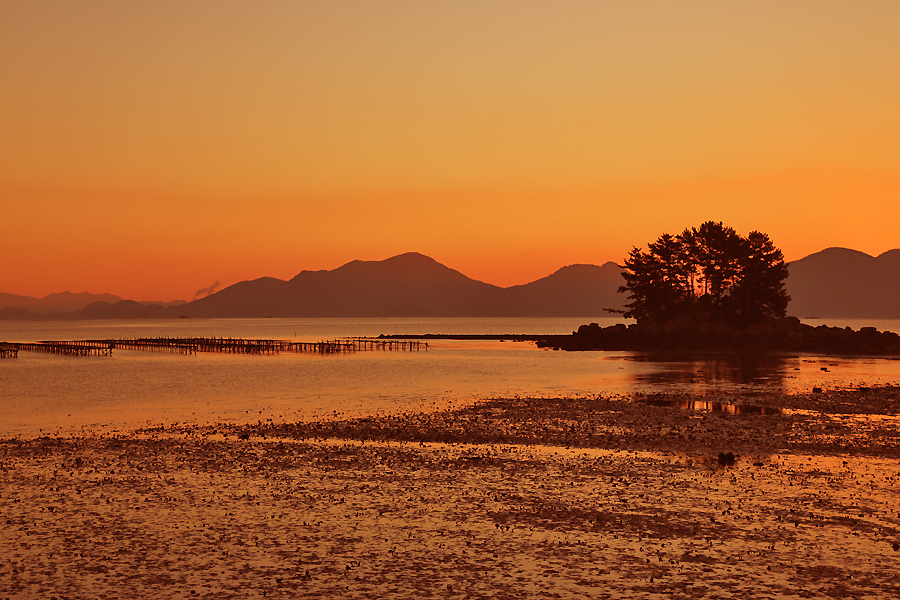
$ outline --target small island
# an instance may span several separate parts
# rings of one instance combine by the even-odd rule
[[[595,323],[583,325],[571,335],[545,337],[537,342],[538,346],[574,350],[673,352],[804,352],[846,355],[900,355],[900,335],[866,326],[859,330],[821,325],[813,327],[785,314],[790,298],[783,285],[788,273],[781,250],[775,247],[768,235],[754,230],[744,237],[720,222],[708,221],[677,235],[663,234],[644,251],[636,247],[630,253],[623,267],[624,284],[618,290],[629,295],[625,310],[609,310],[637,321],[632,325],[619,324],[604,328]]]

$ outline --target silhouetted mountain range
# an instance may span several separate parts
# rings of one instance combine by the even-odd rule
[[[216,317],[356,317],[499,316],[603,316],[605,309],[621,309],[626,297],[616,291],[623,282],[620,268],[612,261],[601,266],[582,264],[566,266],[548,276],[527,284],[503,288],[474,280],[420,253],[406,253],[381,261],[353,261],[333,270],[303,271],[288,281],[268,277],[236,283],[204,298],[185,303],[142,303],[107,295],[57,293],[42,299],[0,294],[0,319],[53,319]],[[891,250],[876,258],[854,250],[830,248],[789,264],[787,288],[792,298],[788,313],[803,318],[900,318],[900,250]]]
[[[0,319],[82,319],[105,318],[145,318],[149,316],[169,316],[165,309],[185,304],[185,301],[160,302],[151,301],[135,302],[110,294],[74,293],[66,292],[50,294],[42,298],[38,298],[0,292]]]
[[[890,250],[876,257],[857,251],[843,248],[829,248],[789,264],[790,275],[785,286],[792,298],[788,310],[790,314],[802,318],[818,317],[873,318],[900,318],[900,249]]]
[[[615,290],[621,282],[620,269],[612,261],[601,267],[593,265],[572,265],[540,280],[524,285],[502,288],[472,279],[421,254],[407,253],[381,261],[353,261],[331,271],[303,271],[289,281],[267,278],[241,282],[179,308],[180,313],[193,317],[262,317],[269,316],[292,317],[509,316],[578,316],[602,314],[604,308],[621,306],[622,298]]]
[[[66,291],[66,292],[50,294],[42,298],[37,298],[0,292],[0,309],[11,307],[23,308],[34,313],[58,313],[75,312],[94,302],[105,302],[111,304],[122,301],[122,298],[111,294],[93,294],[85,292],[76,294]]]

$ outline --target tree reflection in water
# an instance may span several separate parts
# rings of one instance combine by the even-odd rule
[[[797,362],[797,358],[773,355],[758,354],[724,355],[678,355],[650,353],[636,353],[626,359],[631,361],[653,363],[654,369],[648,372],[638,374],[634,377],[636,382],[655,385],[700,383],[707,384],[715,383],[726,384],[765,384],[774,391],[781,388],[784,382],[786,371]]]
[[[776,408],[747,405],[739,405],[714,401],[666,398],[658,396],[654,397],[635,397],[634,401],[642,404],[654,406],[673,407],[684,409],[714,412],[722,412],[734,415],[772,415],[781,414],[783,410]]]

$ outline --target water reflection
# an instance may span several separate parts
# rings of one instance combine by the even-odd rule
[[[682,409],[725,413],[733,415],[773,415],[782,414],[782,409],[748,405],[738,405],[714,401],[693,400],[638,396],[632,401],[642,404],[663,407],[673,407]]]
[[[659,385],[724,383],[729,384],[764,384],[774,389],[780,388],[784,383],[786,373],[797,361],[797,357],[788,357],[768,355],[692,355],[676,357],[669,355],[650,353],[637,353],[620,358],[633,362],[645,363],[653,368],[639,371],[634,374],[634,383],[639,384]]]

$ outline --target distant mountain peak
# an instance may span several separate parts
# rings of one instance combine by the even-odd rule
[[[799,260],[805,260],[815,258],[822,258],[843,257],[863,259],[870,259],[875,258],[868,254],[857,250],[840,247],[829,247],[793,262],[799,262]]]
[[[437,260],[418,252],[412,251],[410,252],[402,253],[384,260],[386,261],[413,261],[437,263]]]
[[[369,261],[356,260],[345,264],[331,271],[324,272],[321,277],[334,278],[345,278],[354,277],[367,280],[380,279],[386,283],[390,281],[409,280],[410,283],[417,278],[430,280],[441,279],[449,279],[459,282],[466,281],[475,282],[463,274],[425,255],[415,252],[410,252],[391,257],[383,260]],[[482,285],[488,285],[478,281]]]
[[[554,274],[565,272],[579,272],[599,270],[607,270],[616,269],[618,273],[622,268],[613,261],[609,261],[601,265],[597,265],[586,263],[576,263],[564,266],[557,270]]]
[[[416,252],[407,252],[379,261],[353,261],[364,264],[373,264],[380,263],[387,266],[392,266],[406,268],[440,267],[449,270],[454,270],[426,255]]]
[[[786,282],[787,290],[792,299],[788,311],[802,318],[812,316],[826,318],[841,317],[864,318],[897,318],[900,314],[900,303],[897,299],[900,295],[900,250],[890,250],[877,257],[852,249],[831,247],[788,264],[790,275]]]

